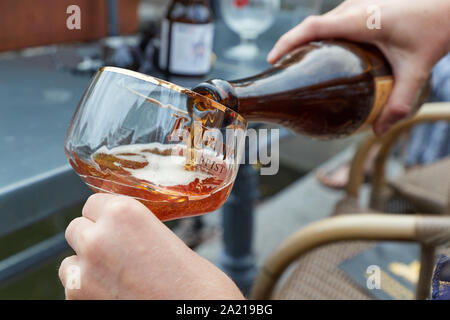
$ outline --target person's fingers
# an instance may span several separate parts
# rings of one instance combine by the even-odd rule
[[[86,235],[89,231],[95,224],[95,223],[90,220],[83,217],[78,217],[72,220],[66,229],[65,233],[65,237],[68,243],[77,254],[81,252],[86,243]]]
[[[107,213],[105,209],[105,205],[117,197],[118,196],[110,194],[104,193],[97,193],[90,196],[87,200],[82,210],[82,216],[94,222],[98,221],[98,220],[102,214]]]
[[[66,288],[73,289],[78,288],[81,281],[81,274],[79,262],[79,257],[75,255],[71,255],[73,256],[66,257],[62,262],[59,268],[58,273],[60,279],[62,284]]]
[[[410,113],[413,105],[423,85],[427,78],[427,72],[421,72],[419,67],[409,64],[405,64],[403,68],[397,72],[394,72],[395,84],[386,104],[377,120],[373,124],[373,129],[376,135],[382,135],[388,131],[395,123],[404,118]]]
[[[103,206],[109,201],[115,197],[115,195],[104,193],[97,193],[90,196],[83,207],[82,212],[82,216],[94,222],[96,222],[105,211]]]
[[[65,296],[67,300],[80,299],[86,300],[91,299],[106,299],[110,298],[108,290],[105,292],[103,285],[99,286],[95,279],[97,278],[85,278],[89,275],[83,272],[82,272],[80,256],[74,255],[68,257],[63,260],[58,271],[58,274],[61,282],[65,289]]]
[[[89,197],[84,206],[82,212],[82,216],[94,222],[96,222],[104,216],[106,215],[110,216],[113,214],[120,214],[129,209],[137,211],[141,211],[147,213],[151,211],[141,203],[134,198],[122,195],[115,195],[103,193],[97,193]]]
[[[353,12],[349,12],[345,14],[318,16],[310,16],[301,23],[286,33],[279,39],[270,52],[267,57],[267,61],[272,64],[279,60],[283,56],[295,48],[305,43],[315,40],[327,38],[342,38],[350,40],[357,40],[362,37],[361,33],[365,31],[365,20],[357,15]]]

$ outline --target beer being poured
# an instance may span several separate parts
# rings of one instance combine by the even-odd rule
[[[349,135],[367,127],[377,118],[388,98],[393,86],[393,79],[390,66],[380,51],[374,46],[343,41],[322,41],[310,43],[293,51],[271,68],[257,75],[248,78],[232,81],[214,79],[197,85],[193,90],[222,104],[242,115],[247,120],[252,121],[277,123],[307,135],[322,138],[337,138]],[[193,115],[193,107],[188,105],[189,114]],[[196,129],[191,127],[191,140]],[[196,152],[192,148],[192,155]],[[187,162],[187,167],[192,166]]]
[[[223,159],[219,159],[208,151],[201,152],[201,158],[194,168],[186,171],[186,148],[179,145],[171,146],[158,143],[125,145],[109,149],[104,146],[91,155],[91,161],[84,161],[75,153],[74,161],[70,161],[72,166],[93,191],[128,195],[138,200],[150,209],[162,221],[213,211],[222,205],[229,193],[232,185],[232,181],[227,181],[227,168]]]
[[[393,85],[392,71],[387,61],[379,50],[374,46],[343,41],[322,41],[310,43],[292,52],[267,71],[249,78],[233,81],[214,79],[197,85],[193,90],[214,100],[236,111],[249,121],[272,122],[291,128],[300,133],[321,138],[335,138],[349,135],[371,124],[377,118],[388,98]]]
[[[388,98],[393,85],[393,81],[390,66],[379,50],[372,46],[341,41],[323,41],[308,44],[286,56],[272,68],[256,76],[234,81],[216,79],[196,85],[193,92],[161,80],[117,68],[104,68],[96,75],[81,102],[68,133],[66,141],[66,152],[73,167],[82,178],[94,191],[108,192],[132,196],[143,203],[163,221],[212,211],[220,207],[229,195],[238,166],[236,157],[226,150],[235,148],[229,145],[212,154],[205,144],[196,145],[195,137],[203,138],[205,129],[245,131],[246,120],[278,123],[307,135],[324,138],[342,137],[356,132],[369,125],[377,118]],[[143,126],[148,133],[150,120],[159,142],[165,142],[176,128],[182,127],[188,131],[188,140],[183,144],[133,144],[133,139]],[[103,120],[105,107],[115,110],[116,114]],[[107,148],[102,137],[109,137],[112,147]],[[136,116],[135,112],[145,112],[147,117]],[[138,139],[153,139],[144,135]],[[100,148],[90,148],[100,142]],[[113,138],[117,132],[120,139]],[[201,125],[197,130],[195,123]]]

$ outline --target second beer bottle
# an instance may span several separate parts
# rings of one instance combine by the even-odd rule
[[[213,20],[213,14],[208,0],[173,0],[170,5],[165,19],[163,20],[161,28],[161,43],[159,57],[159,68],[170,74],[189,76],[201,76],[206,74],[210,71],[214,29]]]

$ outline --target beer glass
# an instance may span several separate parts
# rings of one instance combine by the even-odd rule
[[[258,54],[259,50],[256,44],[256,40],[259,35],[267,30],[273,23],[275,13],[279,6],[279,0],[225,0],[220,1],[221,7],[221,12],[225,22],[229,28],[240,35],[240,44],[227,50],[224,55],[230,59],[239,60],[250,60],[255,58]]]
[[[79,104],[68,130],[65,142],[65,151],[71,165],[86,184],[95,192],[102,192],[132,196],[141,202],[163,221],[210,212],[219,208],[226,200],[230,192],[241,161],[244,145],[246,122],[239,114],[216,102],[189,90],[159,79],[128,70],[114,67],[104,67],[98,71],[91,81]]]

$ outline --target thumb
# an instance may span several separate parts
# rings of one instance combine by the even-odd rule
[[[373,129],[376,135],[382,135],[388,131],[395,123],[404,118],[410,114],[415,103],[419,102],[417,99],[426,80],[427,80],[429,73],[417,67],[417,64],[407,63],[397,72],[394,71],[394,76],[395,82],[394,87],[382,112],[373,125]]]

